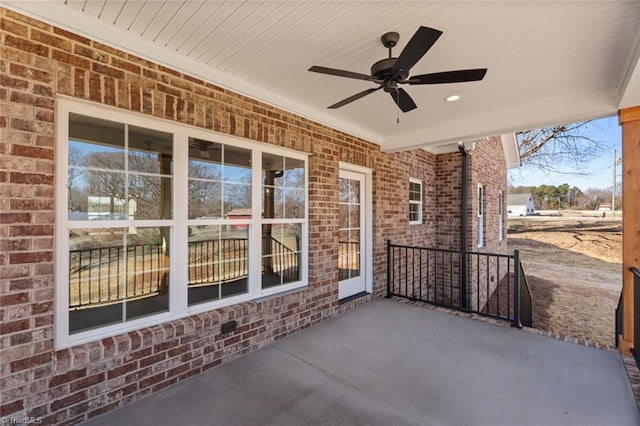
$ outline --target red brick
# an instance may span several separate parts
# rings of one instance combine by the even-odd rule
[[[8,20],[3,18],[4,19],[0,19],[0,28],[4,31],[12,33],[18,36],[24,37],[28,37],[28,27],[13,21]]]
[[[44,262],[51,262],[53,259],[53,253],[49,251],[50,252],[33,252],[11,253],[9,256],[9,264],[28,264]]]
[[[10,226],[10,237],[31,236],[48,236],[53,235],[53,225],[31,225],[27,226]]]
[[[110,369],[107,374],[107,378],[110,380],[120,376],[122,376],[136,370],[138,367],[138,362],[134,361],[118,367]]]
[[[24,409],[24,401],[22,400],[18,400],[8,403],[4,403],[3,401],[1,406],[0,404],[0,416],[4,417],[8,417],[10,414],[15,413]]]
[[[50,362],[52,358],[51,353],[43,353],[11,362],[10,367],[12,372],[17,372]]]
[[[116,68],[136,74],[140,74],[141,72],[141,67],[135,64],[114,57],[111,61],[111,64]]]
[[[53,78],[51,73],[33,68],[30,68],[16,63],[12,63],[9,68],[9,72],[11,75],[26,78],[30,80],[35,80],[47,83],[52,83]]]
[[[71,43],[70,41],[60,37],[57,37],[48,32],[43,32],[33,29],[31,31],[31,39],[35,41],[40,42],[47,46],[56,47],[60,49],[67,50],[71,50]]]
[[[29,88],[29,82],[26,80],[9,77],[8,75],[0,75],[0,85],[6,87],[14,89],[25,90]]]
[[[38,96],[31,94],[23,92],[16,91],[12,91],[10,101],[20,104],[24,104],[48,108],[54,108],[54,101],[50,97]]]
[[[145,367],[150,365],[155,364],[166,359],[167,357],[166,351],[140,360],[140,367]]]
[[[70,391],[75,392],[79,390],[89,388],[104,382],[105,378],[105,374],[101,372],[88,377],[84,377],[81,379],[70,384]]]
[[[21,331],[29,329],[30,325],[30,319],[22,319],[20,320],[0,323],[0,334],[4,335]],[[20,303],[24,303],[28,301],[28,293],[23,302],[13,303],[4,303],[6,298],[11,296],[3,296],[0,300],[3,303],[0,303],[3,306],[7,306],[16,304]]]
[[[49,48],[41,44],[31,42],[27,40],[9,35],[7,35],[5,39],[5,44],[10,47],[14,47],[15,48],[26,52],[35,54],[39,56],[48,57],[49,53]]]
[[[77,392],[71,395],[56,400],[51,403],[50,407],[53,412],[57,411],[61,409],[80,402],[87,398],[87,390],[82,390],[84,391]]]
[[[13,183],[25,184],[38,185],[42,184],[49,185],[53,184],[53,175],[48,175],[36,173],[32,173],[10,172],[10,182]]]
[[[24,291],[19,293],[7,294],[0,296],[0,305],[3,306],[19,305],[23,303],[27,303],[29,300],[29,292]]]
[[[31,249],[31,239],[22,238],[24,239],[4,239],[0,240],[0,252],[21,251],[25,251]],[[12,212],[8,214],[13,214]]]
[[[58,386],[62,384],[70,382],[86,377],[87,371],[86,366],[85,368],[74,370],[52,377],[49,382],[49,386],[50,388]]]
[[[32,214],[27,212],[18,212],[16,213],[0,213],[0,224],[6,224],[27,223],[31,223],[32,218]]]
[[[123,79],[125,75],[124,71],[108,66],[98,63],[93,63],[92,70],[97,73],[102,74],[119,79]]]
[[[23,344],[29,343],[29,342],[33,341],[33,333],[29,331],[29,332],[18,333],[10,336],[10,342],[11,346],[17,346]]]

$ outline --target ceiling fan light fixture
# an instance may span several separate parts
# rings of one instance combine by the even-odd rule
[[[461,99],[461,95],[455,94],[447,97],[444,99],[448,102],[453,102],[457,101]]]

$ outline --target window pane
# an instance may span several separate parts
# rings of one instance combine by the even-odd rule
[[[349,205],[347,204],[339,204],[339,228],[349,228]]]
[[[249,211],[249,216],[250,218],[251,202],[251,185],[240,184],[224,183],[223,188],[224,196],[223,217],[228,218],[229,213],[233,214],[235,210],[242,209],[244,212]]]
[[[339,178],[339,202],[346,203],[359,203],[360,199],[360,181],[343,178]]]
[[[418,221],[420,217],[419,214],[419,204],[412,203],[409,205],[410,209],[409,215],[410,217],[410,221]]]
[[[411,201],[421,201],[421,184],[413,182],[410,182],[410,184],[409,197]]]
[[[125,130],[124,124],[93,117],[84,116],[77,114],[69,113],[69,164],[75,164],[74,160],[77,155],[85,158],[94,156],[97,154],[107,154],[102,156],[103,159],[108,158],[114,162],[118,162],[122,165],[124,164]],[[72,152],[71,148],[78,149],[79,152]]]
[[[284,204],[283,209],[283,218],[304,218],[305,212],[305,198],[304,189],[300,189],[287,187],[283,189],[283,200]]]
[[[166,177],[129,173],[129,198],[127,211],[129,220],[147,220],[170,219],[172,206],[172,181],[171,177]]]
[[[134,126],[128,126],[128,150],[129,154],[128,159],[128,170],[149,173],[171,175],[172,152],[173,142],[172,144],[173,135],[155,130]]]
[[[302,224],[262,224],[262,288],[268,288],[300,280],[301,236],[302,228]]]
[[[189,177],[193,178],[208,179],[218,181],[222,181],[222,146],[221,144],[190,138],[189,141]]]
[[[126,174],[120,171],[116,172],[69,167],[69,180],[73,181],[69,188],[68,219],[73,220],[124,220],[127,216],[127,203],[125,197],[125,184]]]
[[[104,325],[123,322],[130,319],[168,310],[169,268],[169,227],[131,228],[83,228],[70,230],[69,273],[69,332],[73,333]]]
[[[248,292],[249,248],[248,236],[249,226],[245,224],[238,225],[190,226],[189,231],[188,256],[188,295],[189,305],[215,300]]]
[[[305,210],[305,174],[303,161],[266,153],[262,157],[262,183],[263,187],[262,196],[263,210],[265,218],[304,218]]]
[[[193,138],[189,138],[189,160],[188,173],[189,177],[188,196],[188,218],[217,219],[222,218],[222,152],[223,146],[220,144]]]
[[[161,219],[171,218],[171,202],[172,196],[171,181],[172,135],[164,132],[116,123],[96,118],[70,114],[69,131],[70,138],[69,147],[67,184],[69,189],[69,220],[116,220]]]
[[[284,181],[284,185],[288,188],[296,188],[300,190],[304,190],[304,177],[305,179],[304,161],[290,158],[285,158]]]
[[[250,184],[251,182],[251,151],[244,149],[226,145],[224,147],[224,159],[223,176],[225,181],[232,182]]]
[[[206,219],[216,219],[222,217],[222,184],[219,182],[214,182],[206,180],[189,179],[188,195],[189,199],[188,204],[188,211],[189,219],[199,218]]]

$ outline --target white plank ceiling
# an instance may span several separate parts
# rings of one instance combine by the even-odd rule
[[[288,1],[116,0],[60,0],[38,1],[3,0],[2,6],[33,16],[274,105],[379,143],[390,151],[422,146],[437,152],[443,144],[546,125],[615,114],[620,107],[640,105],[640,1],[346,1],[292,0]],[[396,57],[420,25],[442,30],[444,34],[411,71],[411,75],[468,68],[489,68],[484,81],[475,82],[404,87],[419,107],[407,113],[398,112],[393,100],[381,90],[333,111],[326,106],[371,87],[376,87],[375,83],[307,72],[309,66],[318,65],[368,74],[371,64],[388,56],[379,36],[388,31],[400,32],[400,42],[393,52]],[[462,96],[456,103],[443,100],[452,93]]]

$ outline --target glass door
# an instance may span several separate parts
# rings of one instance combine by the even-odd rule
[[[339,280],[339,300],[365,291],[365,276],[363,269],[363,255],[365,251],[365,199],[365,175],[351,171],[341,170],[339,178],[339,254],[338,258]]]

